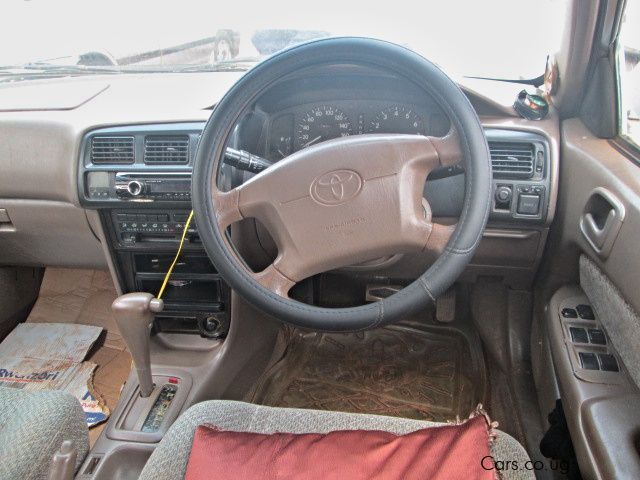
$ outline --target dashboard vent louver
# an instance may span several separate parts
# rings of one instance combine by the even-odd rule
[[[489,147],[493,172],[495,177],[522,178],[529,178],[533,175],[534,169],[535,145],[528,142],[501,142],[489,141]]]
[[[189,135],[178,135],[176,136],[149,136],[145,137],[145,141],[144,162],[150,164],[184,164],[188,163],[189,157]]]
[[[91,161],[95,164],[128,164],[134,162],[134,137],[128,136],[97,136],[92,138],[91,143]]]

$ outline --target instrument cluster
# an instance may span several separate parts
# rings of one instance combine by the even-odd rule
[[[449,120],[441,110],[432,106],[420,106],[408,103],[388,102],[377,100],[366,101],[362,99],[330,102],[319,102],[299,105],[273,115],[269,124],[269,129],[267,153],[270,160],[278,161],[294,152],[318,143],[335,138],[353,135],[372,133],[397,133],[436,136],[443,136],[449,131]]]

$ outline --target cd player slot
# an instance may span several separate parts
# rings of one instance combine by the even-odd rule
[[[172,234],[153,234],[137,233],[125,232],[121,234],[121,240],[126,244],[138,243],[159,244],[177,244],[180,242],[181,236]],[[185,244],[202,244],[199,236],[195,234],[190,234],[185,237]]]
[[[148,234],[138,234],[137,239],[138,242],[159,243],[175,242],[180,241],[174,235]]]

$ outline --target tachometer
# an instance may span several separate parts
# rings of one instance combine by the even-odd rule
[[[303,115],[297,127],[297,138],[299,148],[304,148],[323,141],[352,134],[352,126],[347,116],[340,110],[332,106],[324,105],[314,108]]]
[[[369,129],[370,133],[400,133],[424,135],[425,131],[423,119],[409,107],[394,105],[380,112],[371,123]]]

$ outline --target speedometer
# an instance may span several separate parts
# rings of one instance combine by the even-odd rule
[[[323,105],[314,108],[302,115],[297,127],[297,137],[299,148],[304,148],[323,141],[352,134],[352,129],[351,124],[347,116],[340,109],[327,105]]]
[[[400,133],[424,135],[425,130],[423,120],[418,114],[414,113],[410,107],[394,105],[380,112],[371,123],[369,129],[370,133]]]

